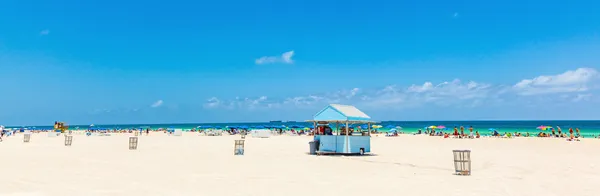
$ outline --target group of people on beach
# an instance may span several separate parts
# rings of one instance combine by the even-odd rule
[[[461,138],[459,139],[466,138],[479,138],[482,136],[481,135],[478,131],[474,131],[473,127],[469,125],[469,134],[467,134],[466,135],[464,126],[455,126],[453,130],[452,134],[444,132],[443,130],[436,131],[436,127],[430,127],[432,128],[427,127],[424,133],[429,135],[430,136],[442,136],[445,138],[450,138],[451,136],[454,138]],[[417,132],[417,134],[423,134],[422,130],[420,128]],[[459,131],[460,128],[460,133]]]
[[[445,132],[446,129],[437,129],[433,126],[431,127],[427,127],[424,133],[420,128],[417,132],[417,134],[427,134],[430,136],[441,136],[445,138],[457,138],[461,139],[466,138],[481,138],[481,134],[470,125],[466,131],[464,126],[454,126],[453,131],[451,132]],[[534,136],[541,137],[564,138],[570,141],[576,141],[584,137],[581,133],[579,128],[569,128],[568,132],[564,132],[559,126],[556,126],[556,130],[554,127],[548,127]],[[132,133],[149,135],[150,132],[163,132],[169,134],[173,134],[166,129],[154,129],[146,128],[144,129],[109,129],[99,130],[95,129],[85,130],[86,134],[90,135],[95,132],[112,133]],[[526,132],[525,133],[513,132],[515,133],[506,132],[502,134],[497,131],[499,130],[491,129],[489,136],[510,138],[515,137],[531,137],[530,133]],[[0,143],[6,137],[14,134],[19,131],[13,129],[6,129],[2,126],[0,126]],[[327,130],[316,130],[312,129],[305,132],[304,130],[292,130],[292,132],[298,135],[302,135],[305,134],[310,135],[316,131],[321,131],[325,134],[327,134]],[[243,131],[240,129],[229,129],[225,130],[231,135],[249,131],[247,130]],[[206,132],[199,128],[190,130],[192,132]],[[33,133],[46,132],[41,130],[29,130]],[[55,128],[61,128],[61,124],[55,121]],[[277,133],[282,134],[283,130],[281,129],[276,129]],[[600,134],[597,137],[593,136],[591,137],[600,139]],[[332,134],[331,128],[328,134]],[[352,128],[349,133],[352,133]]]
[[[561,131],[563,130],[558,126],[557,127],[557,132],[552,126],[551,130],[551,134],[541,132],[537,135],[540,137],[554,137],[567,138],[567,135]],[[580,132],[579,128],[575,128],[575,132],[573,129],[574,128],[569,128],[569,139],[572,140],[580,138],[584,138],[583,137]]]
[[[465,129],[462,125],[461,127],[455,126],[452,133],[448,133],[443,130],[436,131],[436,127],[426,128],[424,133],[430,136],[442,136],[445,138],[474,138],[480,138],[482,135],[471,126],[469,126],[468,131],[468,135],[465,131]],[[578,140],[578,138],[584,138],[581,134],[579,128],[569,128],[568,136],[558,125],[556,131],[552,126],[551,133],[541,132],[536,135],[539,137],[546,137],[567,138],[571,141]],[[503,134],[499,133],[497,130],[493,129],[490,134],[491,136],[498,137],[505,137],[509,138],[516,137],[530,137],[530,133],[527,132],[523,134],[524,133],[514,132],[515,133],[506,132]],[[421,134],[423,133],[421,129],[417,130],[417,134]],[[598,137],[600,140],[600,135]]]

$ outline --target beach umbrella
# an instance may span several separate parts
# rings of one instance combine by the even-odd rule
[[[539,126],[535,129],[539,129],[544,131],[548,129],[548,128],[552,128],[551,127],[542,125],[543,126]]]
[[[446,127],[442,125],[436,127],[440,129],[445,129]]]
[[[429,126],[430,129],[434,129],[438,127],[436,126]]]
[[[404,129],[400,126],[396,126],[395,128],[399,130],[400,130]]]
[[[380,125],[373,125],[372,127],[376,129],[381,128],[383,127]]]
[[[393,125],[388,125],[384,127],[390,129],[396,127]]]
[[[395,128],[393,128],[388,131],[390,132],[396,132],[398,130]]]

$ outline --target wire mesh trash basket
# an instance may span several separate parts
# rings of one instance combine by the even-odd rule
[[[129,137],[129,149],[132,150],[136,150],[138,145],[138,137]]]
[[[454,160],[455,171],[457,175],[467,175],[465,176],[471,175],[471,160],[470,155],[471,151],[469,150],[453,150]]]
[[[246,140],[235,140],[234,151],[234,155],[244,155],[244,141]]]
[[[23,142],[25,143],[29,143],[30,142],[31,134],[24,134]]]
[[[72,144],[73,136],[65,135],[65,146],[71,146]]]

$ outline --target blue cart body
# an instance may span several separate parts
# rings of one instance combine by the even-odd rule
[[[348,136],[346,141],[346,135],[317,135],[313,137],[315,141],[319,141],[319,148],[318,148],[320,152],[325,152],[345,154],[355,154],[360,153],[362,148],[364,153],[370,152],[370,136]]]

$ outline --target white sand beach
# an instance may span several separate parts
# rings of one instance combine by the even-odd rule
[[[0,145],[1,165],[0,180],[0,196],[111,195],[171,195],[258,195],[264,196],[347,195],[455,195],[459,196],[472,195],[532,196],[575,195],[600,195],[600,139],[585,139],[580,142],[567,142],[563,139],[549,138],[523,138],[505,139],[493,138],[471,139],[445,139],[438,137],[403,135],[396,137],[372,137],[372,156],[307,156],[310,136],[278,136],[262,139],[247,137],[244,156],[233,156],[233,142],[240,136],[200,136],[196,133],[186,133],[180,137],[156,133],[140,137],[138,150],[128,150],[128,138],[126,134],[107,136],[87,136],[76,134],[70,147],[64,146],[64,137],[48,137],[44,133],[32,135],[31,143],[23,143],[22,134],[7,138]],[[471,176],[453,176],[453,149],[472,149],[473,168]]]

